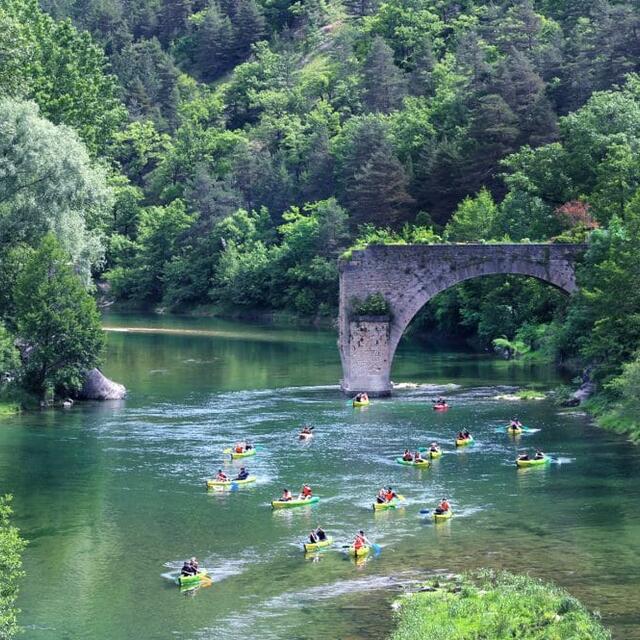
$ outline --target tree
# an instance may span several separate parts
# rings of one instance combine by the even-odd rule
[[[495,226],[498,210],[488,189],[482,189],[474,198],[468,197],[459,205],[446,227],[444,236],[446,240],[455,241],[474,241],[493,238],[495,233]]]
[[[36,104],[6,99],[0,102],[0,245],[22,242],[35,246],[46,233],[53,232],[69,254],[85,282],[89,280],[91,267],[99,262],[103,253],[99,231],[112,203],[112,193],[107,184],[104,170],[94,165],[85,147],[75,132],[65,126],[56,126],[40,116]]]
[[[20,611],[14,606],[18,593],[18,584],[20,579],[24,574],[21,569],[22,565],[21,555],[26,543],[20,536],[18,529],[11,525],[12,510],[10,504],[12,499],[10,495],[0,496],[0,637],[4,640],[10,640],[15,637],[19,630],[17,623],[17,615]]]
[[[119,90],[116,79],[108,71],[108,63],[103,51],[93,43],[88,33],[79,33],[68,20],[57,22],[40,10],[37,0],[3,0],[0,4],[0,19],[10,18],[13,37],[20,41],[18,60],[22,60],[17,77],[14,72],[13,90],[9,92],[0,87],[0,95],[7,95],[34,100],[39,105],[42,114],[56,124],[64,123],[75,128],[92,153],[104,150],[114,132],[126,118],[126,112],[119,98]]]
[[[232,24],[230,18],[222,13],[217,4],[213,3],[206,10],[195,15],[192,21],[194,27],[191,56],[193,60],[197,74],[204,82],[211,82],[232,66],[232,56],[229,46],[234,37]]]
[[[0,391],[4,382],[12,377],[14,373],[18,370],[19,364],[18,352],[15,346],[15,338],[6,328],[4,324],[0,321]]]
[[[81,386],[83,374],[100,363],[104,341],[104,336],[95,302],[85,289],[69,262],[69,255],[61,249],[54,236],[49,234],[44,237],[18,277],[15,288],[17,333],[26,348],[23,369],[23,379],[25,386],[47,402],[56,391],[63,392],[75,391]]]
[[[400,105],[405,94],[407,83],[402,71],[394,64],[393,51],[380,36],[376,36],[373,41],[369,52],[363,66],[363,78],[362,82],[365,106],[372,112],[389,113]]]

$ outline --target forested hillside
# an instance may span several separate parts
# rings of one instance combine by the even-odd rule
[[[568,309],[558,293],[534,282],[513,278],[482,279],[441,295],[422,316],[423,325],[446,334],[453,328],[486,347],[499,336],[561,359],[569,355],[597,364],[602,381],[614,377],[640,344],[637,287],[628,288],[638,272],[636,229],[640,215],[640,70],[640,8],[635,2],[418,0],[40,0],[0,0],[0,248],[2,252],[0,311],[10,331],[18,325],[10,286],[21,271],[22,255],[52,232],[87,284],[96,277],[109,283],[115,299],[152,308],[283,309],[305,315],[334,314],[337,300],[337,257],[350,246],[376,242],[579,240],[592,233],[592,246],[580,275],[583,292]]]

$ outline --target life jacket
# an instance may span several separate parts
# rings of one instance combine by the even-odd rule
[[[287,501],[292,499],[292,493],[289,491],[288,491],[284,493],[282,497],[282,501]]]
[[[217,480],[223,481],[227,480],[227,478],[226,474],[222,473],[218,473],[217,476]]]
[[[449,501],[442,501],[439,506],[440,509],[444,512],[448,511],[450,508],[450,504],[447,502]]]
[[[386,491],[385,494],[385,499],[389,502],[394,498],[394,494],[393,491]]]
[[[242,453],[244,452],[244,448],[242,446],[238,445],[235,448],[235,452],[238,453]]]
[[[353,545],[356,550],[361,548],[366,545],[365,544],[364,538],[358,534],[355,538],[354,543]]]
[[[312,491],[310,487],[306,485],[302,487],[302,495],[306,497],[310,497],[312,495]]]

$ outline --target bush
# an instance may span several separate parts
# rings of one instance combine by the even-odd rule
[[[390,315],[390,305],[381,293],[376,293],[368,296],[363,300],[356,298],[352,298],[352,315],[357,316],[386,316]]]
[[[481,638],[496,640],[546,640],[552,638],[564,638],[574,640],[608,640],[611,636],[582,604],[559,587],[525,576],[519,576],[504,572],[481,571],[467,576],[459,584],[437,585],[436,590],[414,594],[401,600],[401,607],[398,614],[398,627],[390,640],[475,640]]]

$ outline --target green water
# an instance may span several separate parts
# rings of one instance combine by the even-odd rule
[[[430,353],[405,344],[393,365],[395,381],[423,383],[355,411],[338,392],[339,362],[333,332],[268,328],[216,321],[109,316],[104,320],[107,326],[137,328],[137,332],[109,331],[106,373],[129,387],[128,400],[4,419],[0,425],[0,491],[15,494],[16,521],[30,542],[25,555],[26,574],[20,599],[25,638],[42,639],[304,639],[375,639],[385,637],[391,627],[389,600],[427,576],[481,566],[504,567],[556,580],[601,613],[618,638],[640,638],[640,450],[619,437],[592,428],[584,414],[558,409],[546,401],[517,404],[523,423],[540,430],[515,442],[499,430],[516,410],[513,403],[494,399],[517,384],[556,385],[559,380],[550,368],[516,365],[463,353]],[[343,545],[359,527],[384,547],[381,554],[358,566],[337,549],[306,560],[299,546],[309,529],[320,522]],[[240,464],[223,461],[221,450],[239,437],[249,437],[264,448],[247,463],[259,482],[230,492],[207,492],[203,482],[220,466],[233,470]],[[194,553],[214,576],[213,586],[182,594],[170,579],[182,560]],[[421,471],[396,465],[392,459],[407,446],[423,445],[434,439],[442,441],[446,453],[430,470]],[[268,503],[287,486],[295,490],[306,480],[322,498],[317,506],[273,513]],[[548,468],[517,471],[513,464],[517,446],[540,446],[555,458]],[[375,490],[388,483],[409,499],[404,510],[374,514],[370,507]],[[417,512],[447,494],[456,513],[451,522],[435,525]],[[451,445],[456,430],[469,426],[478,444],[459,452]],[[453,408],[445,414],[433,413],[429,401],[444,388]],[[302,421],[315,425],[316,437],[307,445],[294,438]]]

